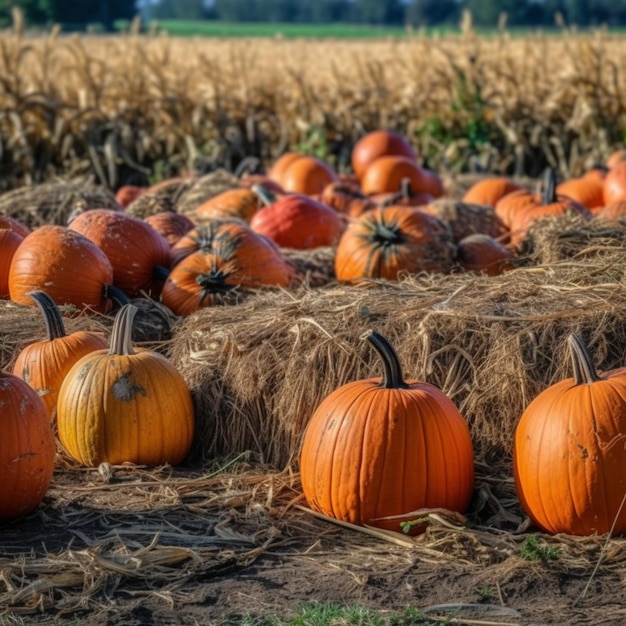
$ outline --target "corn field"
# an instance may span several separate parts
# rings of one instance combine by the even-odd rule
[[[340,170],[347,168],[351,146],[363,132],[379,127],[395,128],[409,136],[427,167],[457,171],[480,170],[534,176],[550,163],[564,176],[573,176],[623,143],[626,131],[626,40],[609,32],[512,35],[504,31],[492,37],[478,37],[469,26],[462,34],[434,37],[415,32],[403,39],[366,41],[172,39],[158,34],[131,33],[113,37],[65,36],[56,29],[44,36],[26,36],[19,27],[0,35],[0,186],[4,189],[61,177],[87,176],[114,189],[124,183],[171,175],[187,170],[209,171],[217,166],[232,168],[250,154],[266,164],[286,149],[299,149],[322,156]]]

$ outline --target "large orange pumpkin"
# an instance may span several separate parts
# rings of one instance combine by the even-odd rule
[[[53,474],[56,449],[53,431],[48,414],[41,400],[25,381],[14,375],[0,371],[0,429],[2,433],[0,440],[0,521],[6,521],[20,518],[34,510],[40,503],[48,489]]]
[[[321,194],[324,188],[329,184],[338,180],[337,174],[332,167],[320,159],[309,155],[305,155],[293,160],[286,168],[279,182],[285,192],[304,194],[310,196]]]
[[[547,388],[532,400],[522,415],[515,430],[513,457],[515,484],[522,507],[536,525],[546,532],[580,535],[603,534],[613,529],[614,535],[626,532],[626,507],[623,500],[626,494],[626,370],[620,369],[598,376],[586,347],[578,335],[570,335],[568,341],[574,375]]]
[[[113,279],[113,269],[109,260],[102,250],[85,236],[66,227],[58,225],[43,225],[34,230],[23,239],[13,256],[9,272],[9,291],[11,300],[21,304],[34,304],[29,292],[41,290],[49,294],[58,305],[73,305],[80,309],[87,307],[99,312],[106,312],[110,307],[109,296],[121,297],[112,287]]]
[[[405,157],[413,161],[416,161],[416,154],[408,139],[400,133],[389,130],[380,129],[369,132],[358,140],[353,147],[351,154],[351,162],[353,170],[359,179],[362,178],[369,165],[379,157],[392,155]]]
[[[29,294],[39,307],[44,317],[47,339],[35,341],[27,345],[18,353],[13,368],[13,373],[26,381],[42,400],[51,417],[55,408],[58,391],[64,378],[75,362],[85,355],[93,351],[106,348],[107,342],[102,334],[88,331],[77,331],[67,335],[60,312],[53,299],[43,291],[36,291]]]
[[[410,207],[383,207],[366,212],[349,225],[337,245],[335,257],[335,273],[338,280],[349,282],[366,278],[397,280],[400,273],[439,272],[450,271],[456,250],[452,240],[452,235],[447,225],[437,218]]]
[[[419,509],[440,507],[463,513],[468,506],[473,493],[474,467],[472,443],[467,425],[453,402],[438,387],[415,380],[404,380],[399,359],[389,342],[378,333],[370,332],[366,337],[380,357],[384,370],[383,378],[370,378],[345,384],[328,395],[315,410],[305,431],[299,462],[303,492],[310,507],[326,515],[355,524],[367,524],[392,530],[400,530],[400,519],[384,519],[393,516],[403,517],[403,521],[413,521],[411,512]]]
[[[24,238],[22,235],[14,231],[6,229],[0,229],[0,299],[8,299],[10,295],[9,292],[9,272],[12,259],[15,252]]]
[[[166,357],[152,350],[133,347],[131,340],[132,321],[138,308],[129,303],[122,307],[115,318],[110,340],[110,348],[91,352],[77,361],[64,378],[57,399],[57,422],[59,439],[70,456],[83,465],[96,466],[103,462],[114,464],[129,463],[149,465],[169,464],[176,465],[184,461],[192,444],[195,426],[194,409],[190,392],[183,377]]]
[[[390,192],[394,193],[400,190],[403,179],[408,178],[412,193],[428,193],[435,196],[431,191],[432,181],[429,174],[415,161],[405,157],[397,156],[383,156],[372,162],[365,171],[361,180],[361,186],[364,193],[370,195]]]

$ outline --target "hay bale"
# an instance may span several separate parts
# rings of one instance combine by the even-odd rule
[[[224,191],[235,188],[241,187],[241,182],[235,175],[223,169],[219,169],[195,180],[194,184],[184,193],[181,196],[176,204],[176,211],[186,215],[193,213],[198,206],[213,197]]]
[[[46,224],[67,225],[71,215],[90,209],[113,209],[120,208],[113,193],[105,187],[88,184],[82,181],[44,183],[33,187],[21,187],[0,195],[0,213],[14,218],[27,225],[32,229]]]
[[[463,274],[414,277],[398,283],[370,283],[366,286],[339,286],[296,292],[259,293],[236,306],[212,307],[193,314],[175,326],[170,355],[192,389],[198,420],[198,435],[194,453],[202,462],[252,449],[263,461],[282,468],[296,460],[304,430],[314,409],[325,396],[344,383],[382,373],[375,354],[359,336],[370,327],[387,336],[397,348],[406,376],[426,380],[442,388],[455,402],[469,423],[478,459],[492,464],[510,458],[514,424],[531,399],[552,383],[571,375],[566,340],[570,332],[579,332],[588,343],[599,369],[609,369],[626,364],[626,292],[622,279],[615,279],[614,267],[626,264],[623,253],[606,274],[606,259],[588,259],[583,263],[566,262],[552,267],[517,269],[496,278]]]

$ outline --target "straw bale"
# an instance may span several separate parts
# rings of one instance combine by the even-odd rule
[[[67,225],[71,215],[83,211],[93,209],[115,209],[119,207],[114,195],[111,191],[104,187],[85,183],[84,181],[63,181],[46,183],[31,187],[21,187],[0,195],[0,214],[7,215],[16,219],[33,229],[39,226],[47,224]]]
[[[368,329],[378,330],[395,345],[407,377],[425,380],[440,387],[451,397],[469,423],[478,459],[491,463],[509,458],[514,424],[531,399],[552,383],[571,375],[566,340],[570,332],[579,332],[590,348],[600,369],[612,369],[626,363],[626,291],[623,279],[625,256],[621,253],[546,266],[522,267],[497,277],[465,274],[409,277],[397,283],[381,282],[358,286],[331,285],[313,290],[260,292],[236,305],[206,308],[175,325],[170,356],[191,387],[197,411],[198,431],[195,454],[202,461],[247,450],[257,451],[263,461],[281,468],[295,460],[306,424],[321,399],[346,382],[382,374],[375,352],[360,337]]]
[[[176,204],[176,211],[183,214],[192,214],[199,205],[222,192],[231,189],[236,188],[241,186],[239,179],[233,174],[224,169],[219,169],[195,180],[194,184],[182,195]]]

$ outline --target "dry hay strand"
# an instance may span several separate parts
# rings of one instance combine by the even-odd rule
[[[181,196],[176,204],[176,211],[186,215],[193,213],[199,205],[222,192],[231,189],[241,187],[240,180],[233,174],[224,169],[219,169],[195,180],[194,184],[184,193]]]
[[[282,539],[275,515],[276,507],[284,508],[295,496],[293,474],[268,473],[258,466],[253,470],[245,458],[241,457],[209,473],[163,466],[155,469],[133,466],[111,466],[105,463],[96,469],[71,468],[57,471],[41,506],[34,514],[18,523],[0,527],[0,569],[2,573],[0,604],[7,613],[26,615],[48,610],[71,613],[89,610],[97,614],[103,600],[119,592],[158,597],[172,606],[183,602],[191,584],[237,571],[250,565],[271,546],[280,544]]]
[[[299,282],[312,288],[321,287],[336,281],[334,265],[335,255],[335,247],[319,247],[310,250],[282,249],[283,255],[295,266]]]
[[[253,449],[264,462],[281,468],[296,460],[307,421],[323,398],[341,385],[359,379],[382,375],[377,357],[360,335],[371,328],[386,336],[397,349],[407,378],[423,379],[439,387],[454,401],[469,423],[478,459],[489,462],[510,457],[514,424],[532,398],[549,385],[571,375],[566,339],[570,332],[579,332],[587,343],[600,370],[624,365],[626,357],[626,291],[623,284],[624,254],[616,254],[609,264],[606,257],[531,268],[519,268],[496,278],[469,274],[412,277],[398,283],[371,283],[366,286],[342,286],[286,292],[259,293],[236,306],[211,307],[191,315],[175,327],[170,356],[191,387],[196,407],[198,432],[194,452],[201,461]]]
[[[196,182],[196,178],[188,177],[190,178],[176,179],[168,183],[159,185],[155,191],[143,193],[130,203],[126,209],[126,213],[142,219],[154,214],[166,211],[175,211],[177,203],[186,192],[193,187]]]
[[[32,187],[23,187],[4,193],[0,197],[0,213],[15,218],[32,229],[46,224],[67,225],[71,216],[79,212],[92,209],[119,209],[118,204],[113,193],[104,187],[92,185],[77,181],[46,183]]]
[[[612,258],[615,254],[624,253],[626,245],[626,221],[612,221],[594,218],[590,220],[577,216],[565,216],[538,220],[530,227],[521,247],[521,255],[534,264],[551,264],[567,259],[580,259],[597,256],[607,256]]]

